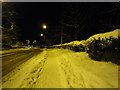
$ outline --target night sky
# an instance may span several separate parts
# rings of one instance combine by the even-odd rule
[[[115,9],[119,7],[117,3],[95,3],[89,2],[91,3],[83,3],[77,2],[77,3],[53,2],[22,2],[16,2],[18,3],[14,3],[15,9],[17,13],[16,18],[17,25],[20,27],[19,36],[19,40],[21,41],[25,41],[26,39],[33,40],[41,40],[40,34],[42,29],[42,24],[46,24],[48,28],[46,30],[46,38],[53,44],[58,44],[60,43],[60,39],[61,21],[63,17],[66,21],[64,21],[68,23],[71,22],[72,24],[72,20],[67,20],[67,19],[64,15],[65,12],[68,12],[67,15],[69,15],[69,11],[72,13],[72,11],[70,11],[70,7],[72,7],[68,5],[72,5],[74,7],[79,6],[75,9],[79,9],[80,13],[80,17],[77,18],[80,19],[78,23],[79,24],[82,19],[85,18],[78,28],[79,29],[80,29],[78,33],[77,34],[78,38],[77,39],[79,40],[86,39],[90,36],[96,33],[98,33],[108,31],[107,29],[102,29],[105,27],[102,25],[106,24],[110,24],[110,17],[111,19],[111,26],[113,30],[113,28],[118,28],[119,21],[117,20],[120,20],[119,15],[120,15],[119,13],[120,9]],[[74,28],[69,27],[65,27],[63,28],[64,32],[64,42],[69,42],[74,40]],[[84,26],[82,29],[80,28],[83,26]],[[110,31],[111,29],[111,28],[109,29]]]
[[[47,26],[47,30],[46,30],[47,32],[51,30],[51,32],[55,30],[52,30],[58,25],[59,21],[61,18],[62,11],[61,8],[62,5],[61,4],[51,3],[32,3],[28,2],[30,3],[16,3],[16,7],[18,8],[16,8],[18,13],[18,17],[17,22],[19,26],[20,26],[22,30],[21,31],[21,38],[22,40],[27,39],[34,40],[32,39],[37,39],[39,37],[41,29],[42,29],[42,24],[46,24]]]

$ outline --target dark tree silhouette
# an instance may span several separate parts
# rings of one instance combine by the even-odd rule
[[[99,24],[100,30],[101,32],[108,31],[112,31],[112,30],[120,28],[120,3],[110,3],[111,6],[107,6],[109,7],[106,9],[100,10],[102,11],[98,10],[97,14],[98,12],[98,17],[100,18],[98,22]]]
[[[74,37],[74,40],[77,40],[78,38],[78,33],[83,29],[84,29],[87,23],[83,23],[86,22],[87,14],[86,9],[84,4],[86,3],[65,3],[63,6],[63,11],[64,9],[63,16],[63,26],[64,26],[67,33],[68,34],[70,34],[66,36],[70,37],[68,36]],[[75,35],[72,35],[73,34]]]
[[[7,48],[16,43],[17,41],[17,29],[16,31],[17,27],[15,20],[15,17],[16,13],[14,8],[14,4],[12,3],[4,3],[6,2],[2,3],[2,44],[3,48],[6,48],[7,46]]]

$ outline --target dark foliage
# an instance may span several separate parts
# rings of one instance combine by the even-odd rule
[[[2,47],[5,48],[9,48],[9,50],[12,46],[12,45],[16,44],[16,43],[18,40],[17,36],[17,32],[18,28],[15,21],[16,13],[15,8],[14,10],[14,5],[12,4],[7,3],[3,3],[2,6],[3,6],[2,11]]]
[[[100,37],[97,41],[95,38],[92,42],[87,45],[88,48],[87,53],[89,54],[90,58],[98,61],[108,61],[106,62],[110,61],[116,64],[120,65],[120,59],[118,55],[120,51],[120,49],[118,45],[119,45],[120,36],[117,40],[117,38],[110,37],[108,40],[108,38],[100,40]]]

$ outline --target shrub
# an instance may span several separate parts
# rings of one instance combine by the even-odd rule
[[[117,39],[118,38],[109,37],[111,38],[101,39],[103,40],[98,39],[97,41],[95,38],[92,42],[87,45],[88,48],[87,53],[89,54],[90,58],[98,61],[108,61],[106,62],[110,61],[116,64],[120,64],[120,60],[118,56],[119,51],[120,53],[120,48],[118,46],[119,42],[119,38]]]

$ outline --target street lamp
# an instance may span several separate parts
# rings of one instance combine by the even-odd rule
[[[46,29],[47,27],[47,25],[43,24],[43,29]]]
[[[43,36],[43,34],[39,34],[42,36]]]
[[[47,25],[45,24],[43,24],[42,27],[43,29],[47,29]],[[41,34],[41,36],[44,36],[44,41],[45,39],[45,32],[47,31],[43,30],[44,34]]]

